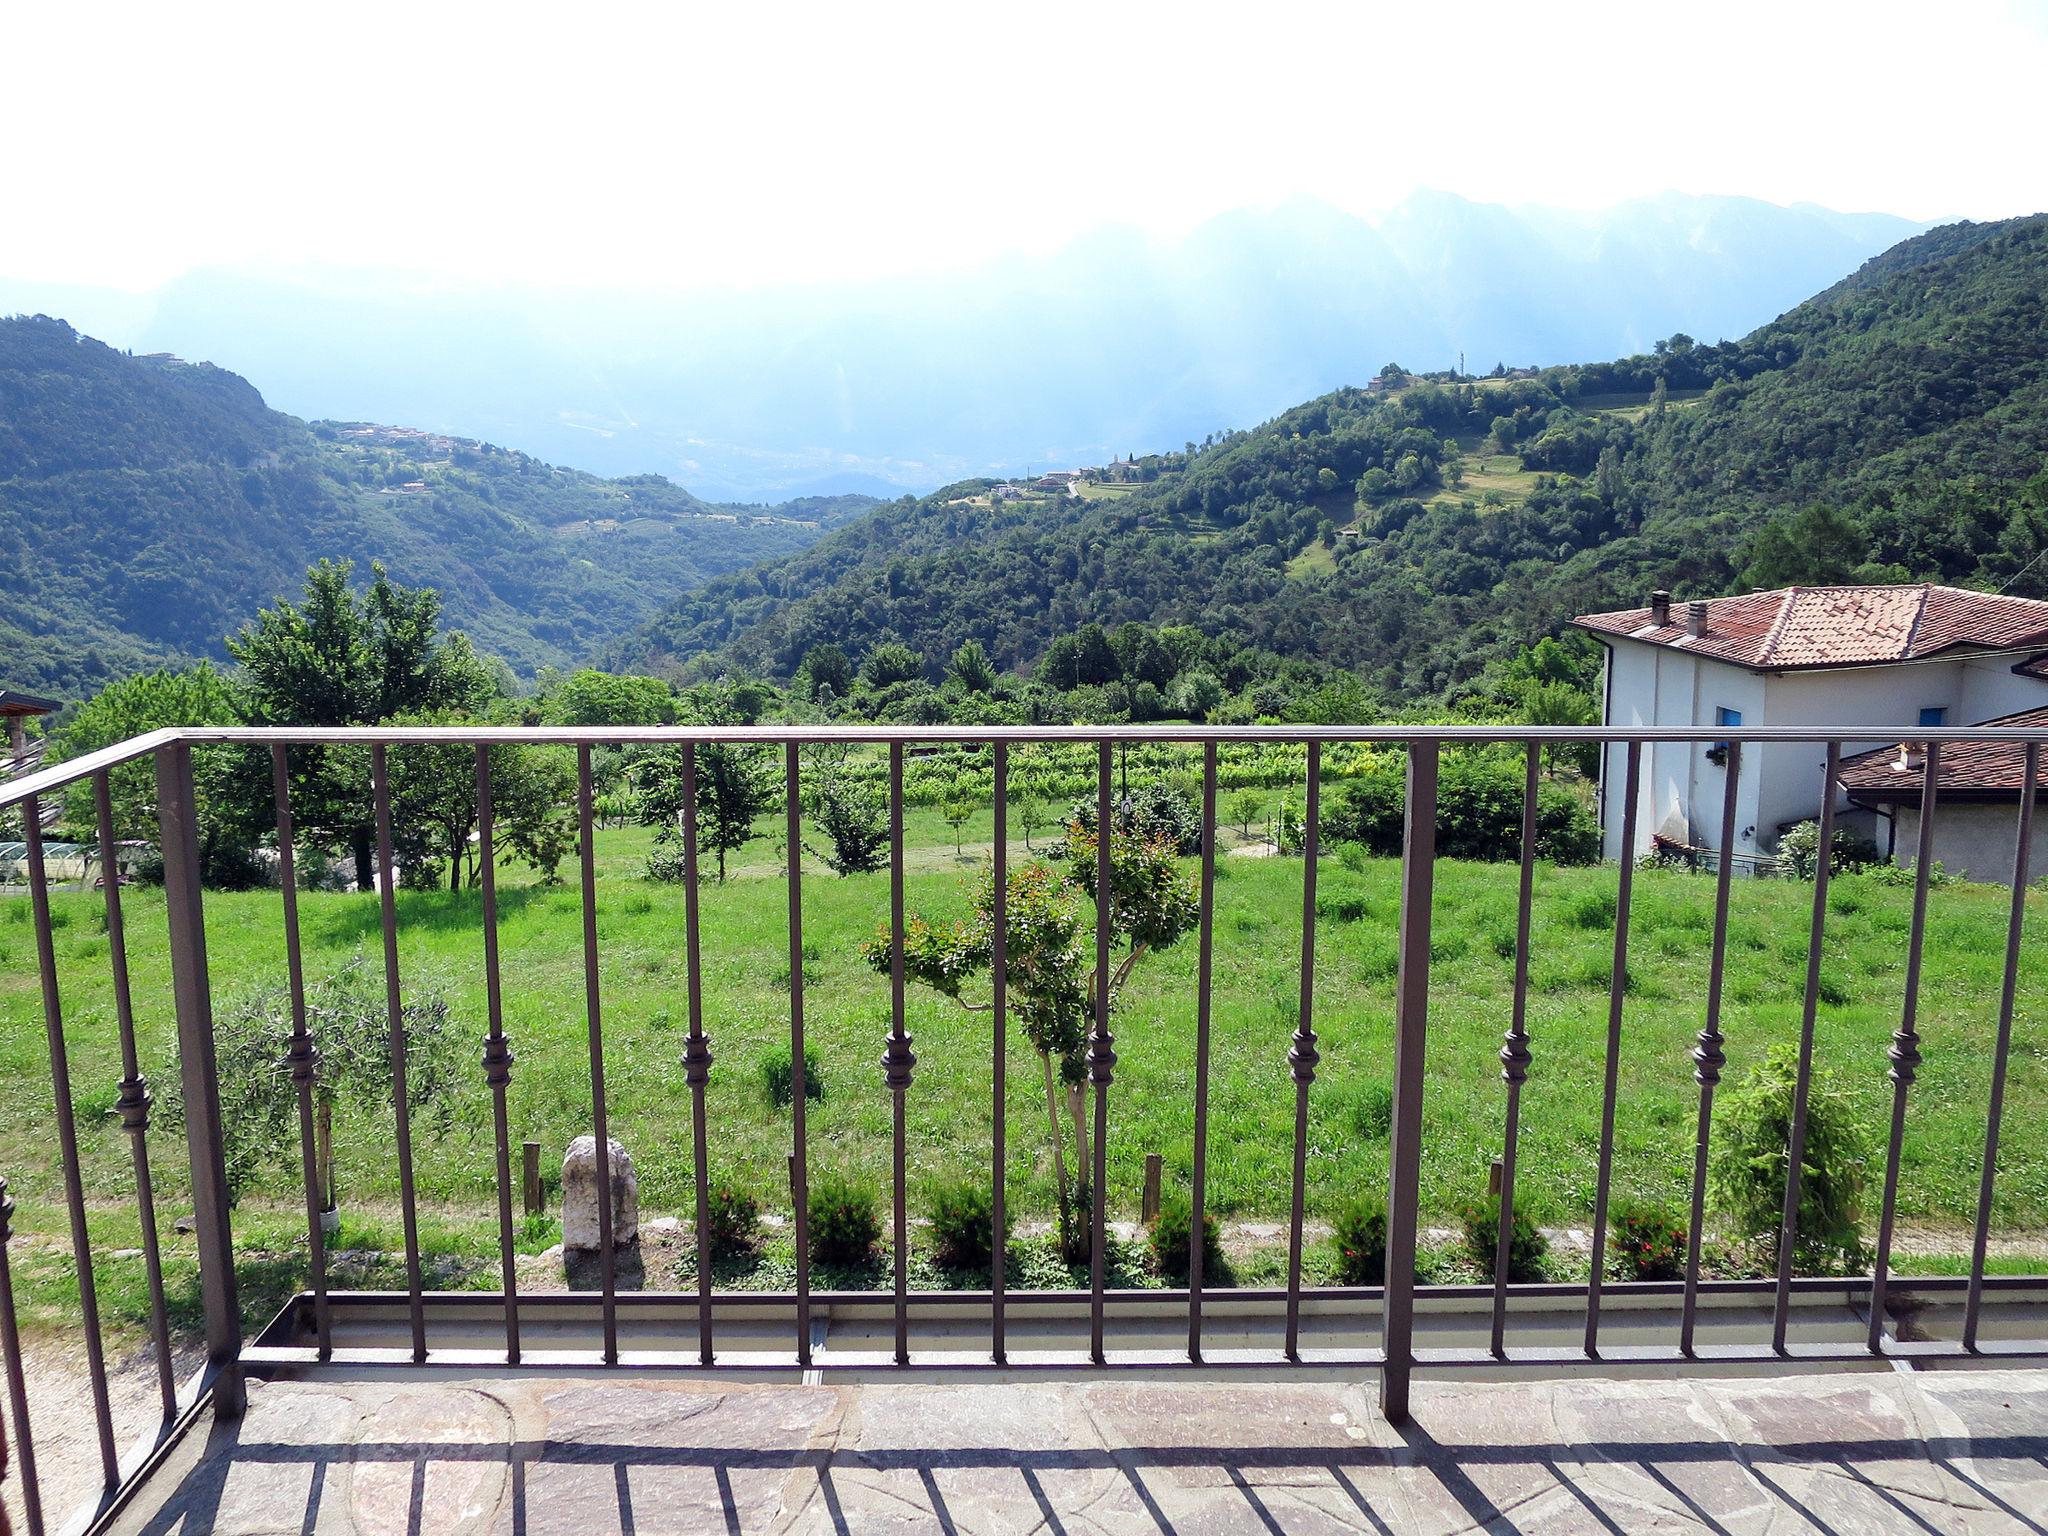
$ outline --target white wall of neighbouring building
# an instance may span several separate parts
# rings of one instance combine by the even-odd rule
[[[2009,883],[2014,872],[2018,808],[2017,798],[2007,803],[1938,803],[1935,811],[1933,857],[1946,874],[1970,880]],[[1916,861],[1920,819],[1917,805],[1902,805],[1897,812],[1897,839],[1894,851],[1895,862],[1910,868]],[[2028,872],[2030,882],[2048,874],[2048,807],[2037,803],[2032,820]]]

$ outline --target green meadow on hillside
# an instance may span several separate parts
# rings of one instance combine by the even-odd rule
[[[1298,978],[1303,869],[1299,859],[1232,855],[1217,861],[1211,1204],[1225,1219],[1285,1220],[1293,1098],[1287,1060]],[[644,1215],[688,1215],[692,1199],[681,888],[640,877],[650,835],[633,827],[599,833],[598,924],[611,1126],[639,1163]],[[1537,880],[1528,1014],[1534,1064],[1524,1096],[1521,1188],[1546,1225],[1587,1226],[1593,1200],[1616,870],[1541,868]],[[1312,1220],[1386,1175],[1398,863],[1352,858],[1321,861],[1315,980],[1322,1065],[1311,1098],[1308,1186]],[[1920,1019],[1926,1062],[1910,1103],[1901,1200],[1903,1224],[1958,1247],[1975,1201],[2008,896],[2001,888],[1955,884],[1932,892]],[[1504,1121],[1497,1052],[1509,1012],[1515,918],[1513,866],[1444,862],[1436,890],[1423,1178],[1426,1224],[1482,1190]],[[709,1093],[712,1171],[785,1211],[789,1117],[764,1095],[761,1059],[788,1035],[787,893],[769,820],[724,885],[702,890],[705,1019],[715,1057]],[[1645,869],[1635,879],[1615,1170],[1616,1192],[1681,1205],[1690,1173],[1696,1093],[1688,1052],[1701,1022],[1714,886],[1699,876]],[[489,1102],[475,1054],[485,1026],[476,893],[402,892],[399,898],[401,971],[408,989],[445,995],[461,1042],[449,1124],[415,1128],[419,1191],[437,1284],[493,1284],[495,1213]],[[888,985],[857,953],[888,915],[887,873],[841,879],[807,859],[803,889],[807,1033],[819,1055],[824,1094],[809,1116],[812,1168],[855,1172],[885,1191],[891,1107],[878,1060],[888,1025]],[[550,1167],[590,1119],[579,892],[567,887],[509,886],[500,903],[507,1023],[517,1055],[510,1094],[512,1137],[541,1141]],[[1169,1190],[1190,1178],[1196,947],[1193,936],[1140,965],[1117,1031],[1109,1146],[1111,1213],[1135,1217],[1145,1154],[1162,1154]],[[0,898],[0,1164],[23,1207],[16,1247],[38,1304],[60,1308],[69,1281],[28,903]],[[1875,1128],[1889,1110],[1885,1051],[1898,1018],[1911,892],[1847,876],[1830,893],[1817,1054]],[[101,1252],[134,1245],[127,1147],[111,1114],[119,1068],[99,897],[71,890],[53,897],[69,1051]],[[935,1180],[988,1167],[990,1021],[913,987],[908,1012],[919,1063],[907,1100],[912,1211]],[[1732,1085],[1773,1045],[1797,1040],[1811,886],[1746,880],[1735,887],[1724,1024]],[[2048,1107],[2048,974],[2023,963],[1995,1222],[2008,1235],[2048,1225],[2048,1149],[2035,1131]],[[335,1124],[344,1235],[360,1274],[390,1284],[398,1231],[390,1113],[343,1106]],[[208,895],[211,975],[219,1012],[284,980],[280,903],[275,892]],[[294,1145],[259,1173],[235,1218],[259,1297],[291,1289],[304,1270]],[[956,832],[928,810],[910,814],[909,905],[934,916],[961,913],[993,832],[986,809]],[[1054,1202],[1039,1065],[1017,1033],[1009,1057],[1010,1201],[1027,1229],[1050,1219]],[[161,1090],[174,1076],[163,898],[140,887],[127,894],[131,956],[145,1068]],[[380,965],[378,898],[350,892],[302,898],[307,971],[317,981],[361,954]],[[159,1113],[154,1144],[167,1228],[183,1197],[181,1133]],[[140,1316],[140,1269],[131,1252],[102,1264],[115,1316]],[[189,1239],[172,1238],[173,1273],[189,1276]],[[2034,897],[2027,955],[2038,955],[2041,896]],[[526,1232],[535,1251],[552,1239],[545,1220]]]

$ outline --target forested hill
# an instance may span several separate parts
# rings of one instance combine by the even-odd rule
[[[1087,484],[1086,495],[1000,500],[980,481],[892,504],[797,555],[720,579],[687,597],[615,654],[625,662],[788,675],[812,645],[834,640],[856,655],[887,639],[908,643],[935,670],[962,640],[978,639],[1002,667],[1031,664],[1056,636],[1087,622],[1189,623],[1275,649],[1350,665],[1398,695],[1437,693],[1580,611],[1632,601],[1658,583],[1692,594],[1796,580],[1943,579],[2048,596],[2048,216],[1944,227],[1900,244],[1837,285],[1739,341],[1704,345],[1676,335],[1651,354],[1512,377],[1418,379],[1390,366],[1374,388],[1338,390],[1252,430],[1115,470],[1138,485]]]
[[[871,504],[865,497],[827,498],[769,508],[711,506],[656,475],[609,481],[479,443],[394,428],[303,421],[269,410],[249,382],[218,367],[119,353],[46,316],[0,319],[0,668],[7,685],[68,697],[155,662],[221,654],[222,637],[279,595],[297,591],[309,563],[323,556],[384,561],[400,582],[439,588],[448,622],[522,671],[584,660],[708,577],[799,549]]]

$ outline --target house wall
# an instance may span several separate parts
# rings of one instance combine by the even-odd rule
[[[1963,663],[1948,662],[1777,673],[1766,679],[1768,725],[1854,728],[1861,734],[1843,739],[1842,756],[1877,748],[1911,735],[1923,707],[1946,707],[1952,724],[1962,723]],[[1774,848],[1781,826],[1819,815],[1826,754],[1824,743],[1767,745],[1759,749],[1757,835],[1764,848]],[[1851,807],[1837,791],[1836,807],[1841,819],[1883,842],[1883,830],[1869,813]]]
[[[1608,644],[1607,723],[1615,727],[1712,725],[1719,707],[1741,710],[1745,724],[1761,724],[1766,700],[1764,680],[1749,670],[1670,648],[1621,639]],[[1712,743],[1647,743],[1643,750],[1635,856],[1647,852],[1658,835],[1695,846],[1719,846],[1724,771],[1707,757]],[[1620,859],[1623,811],[1620,801],[1626,781],[1626,744],[1610,744],[1603,763],[1604,857]],[[1755,851],[1756,783],[1747,773],[1738,792],[1738,851]]]
[[[1933,856],[1947,874],[1973,880],[2010,883],[2016,846],[2018,802],[2003,803],[1944,803],[1936,806]],[[1904,805],[1898,808],[1896,862],[1910,868],[1915,862],[1919,832],[1918,805]],[[2048,806],[2037,804],[2033,819],[2029,858],[2030,880],[2048,873]]]
[[[2016,657],[2004,656],[1965,662],[1961,665],[1958,707],[1951,712],[1950,724],[1974,724],[2048,704],[2048,680],[2018,675],[2012,669]]]

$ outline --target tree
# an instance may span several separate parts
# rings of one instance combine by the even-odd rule
[[[1096,686],[1118,681],[1122,674],[1121,663],[1107,634],[1100,624],[1090,623],[1082,626],[1075,634],[1077,684],[1081,686]]]
[[[814,702],[818,700],[821,690],[829,688],[833,696],[842,698],[853,688],[854,672],[846,653],[837,643],[825,642],[812,647],[806,653],[800,666],[798,677],[800,694]]]
[[[1196,670],[1183,675],[1175,685],[1173,700],[1175,710],[1192,721],[1203,721],[1223,702],[1226,692],[1220,680],[1209,670]]]
[[[1248,840],[1251,835],[1253,822],[1263,816],[1266,806],[1266,796],[1258,790],[1247,788],[1234,791],[1228,799],[1228,818],[1240,824],[1244,835]]]
[[[882,689],[897,684],[917,681],[923,677],[923,661],[917,652],[900,643],[891,642],[877,646],[868,653],[862,665],[861,675],[871,688]]]
[[[725,880],[728,854],[753,838],[755,820],[780,802],[783,788],[767,749],[727,744],[707,744],[696,747],[696,811],[699,848],[715,855],[717,881]],[[638,761],[633,770],[640,798],[641,822],[655,828],[655,847],[647,863],[650,878],[678,881],[684,877],[683,846],[684,781],[681,749],[663,749]],[[732,688],[702,691],[696,701],[705,724],[734,724],[740,711]]]
[[[973,815],[976,808],[973,802],[962,798],[949,798],[942,805],[942,816],[951,827],[956,840],[956,858],[963,852],[962,833],[965,824]]]
[[[948,668],[950,674],[968,693],[985,694],[993,690],[996,680],[996,673],[979,641],[969,638],[954,652]]]
[[[659,678],[608,673],[587,668],[575,671],[544,691],[540,704],[540,718],[543,724],[565,726],[642,726],[674,723],[677,705],[670,686]]]
[[[887,865],[890,836],[886,812],[880,793],[843,773],[828,772],[821,781],[814,804],[815,819],[830,841],[829,850],[806,844],[839,876],[874,872]]]
[[[1854,582],[1857,569],[1869,557],[1868,537],[1847,512],[1816,503],[1791,516],[1768,523],[1749,539],[1737,558],[1743,563],[1738,583],[1754,591],[1793,585],[1839,585]]]
[[[474,749],[466,745],[414,744],[389,749],[394,849],[407,888],[431,888],[445,869],[451,892],[475,883],[477,850],[471,840],[481,824],[476,794]],[[548,885],[558,881],[560,863],[576,848],[575,778],[565,753],[557,748],[496,743],[488,749],[494,837],[499,862],[525,861]],[[460,725],[458,716],[436,714],[404,717],[398,723],[413,725]]]
[[[227,640],[227,649],[240,666],[246,713],[252,724],[344,726],[382,724],[402,715],[471,713],[495,695],[497,682],[464,636],[438,633],[439,595],[431,589],[400,588],[374,563],[371,587],[359,595],[350,585],[351,562],[322,560],[308,571],[302,605],[281,600]],[[314,747],[294,751],[292,792],[296,826],[310,841],[349,848],[360,890],[374,888],[374,824],[365,752]],[[252,792],[268,801],[267,775]]]
[[[241,725],[243,707],[224,677],[205,662],[179,673],[165,668],[109,683],[80,706],[51,742],[51,762],[62,762],[171,725]],[[260,834],[260,824],[250,820],[250,799],[239,786],[250,770],[248,749],[203,744],[193,751],[193,787],[199,798],[199,857],[209,872],[222,871],[236,852],[246,852]],[[105,775],[117,838],[156,841],[156,773],[149,762],[127,762]],[[68,787],[62,809],[71,825],[90,827],[97,817],[90,779]]]
[[[284,1063],[294,1030],[289,996],[280,987],[228,1002],[215,1021],[224,1162],[231,1202],[257,1181],[268,1166],[295,1167],[299,1136],[295,1086]],[[307,1028],[320,1052],[315,1088],[318,1179],[325,1209],[336,1208],[329,1128],[334,1105],[341,1102],[367,1108],[389,1102],[393,1083],[390,1031],[382,973],[359,952],[329,977],[311,980],[306,997]],[[409,1105],[416,1127],[443,1133],[452,1128],[468,1061],[445,995],[415,980],[408,986],[401,1013]],[[173,1125],[182,1121],[184,1108],[180,1078],[173,1072],[162,1090],[164,1111]]]
[[[1089,1167],[1082,1089],[1098,974],[1090,962],[1095,924],[1083,921],[1083,902],[1092,902],[1096,885],[1097,837],[1071,824],[1062,847],[1063,872],[1034,861],[1010,871],[1007,884],[1006,967],[1008,1006],[1042,1060],[1050,1143],[1060,1195],[1062,1244],[1071,1256],[1081,1226],[1064,1169],[1057,1080],[1065,1082],[1079,1168]],[[1109,838],[1111,943],[1125,949],[1107,977],[1111,1015],[1116,1012],[1132,972],[1146,954],[1174,945],[1199,919],[1199,891],[1167,842],[1127,834],[1113,822]],[[967,986],[993,963],[994,878],[992,870],[981,877],[967,918],[935,921],[913,914],[905,920],[904,973],[972,1012],[986,1012],[993,1004],[967,998]],[[897,949],[887,928],[862,947],[863,956],[877,973],[890,974]],[[1081,1208],[1099,1195],[1085,1193]]]

